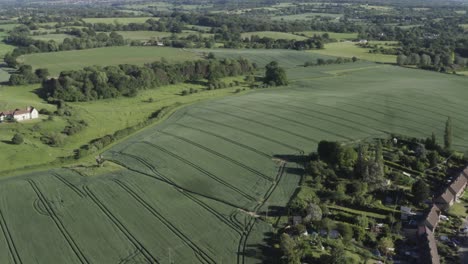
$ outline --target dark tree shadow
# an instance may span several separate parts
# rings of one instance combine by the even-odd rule
[[[0,142],[6,144],[10,145],[14,145],[14,143],[10,140],[1,140]]]
[[[284,160],[287,162],[302,164],[307,161],[309,160],[309,156],[305,155],[286,154],[276,154],[278,155],[274,155],[274,157],[279,159]]]

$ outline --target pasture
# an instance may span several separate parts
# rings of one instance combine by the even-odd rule
[[[81,50],[65,51],[50,53],[40,53],[24,55],[18,58],[19,61],[30,65],[34,68],[48,68],[52,75],[58,75],[61,71],[68,70],[76,70],[87,66],[91,66],[95,65],[102,66],[124,64],[130,64],[141,65],[159,60],[163,58],[170,62],[180,62],[190,60],[195,60],[200,59],[198,55],[184,50],[166,47],[144,47],[120,46],[118,47],[110,47]]]
[[[357,39],[358,35],[357,33],[337,33],[333,32],[315,31],[303,31],[301,32],[297,32],[294,34],[304,35],[307,37],[312,37],[315,35],[322,35],[326,33],[328,34],[331,39],[342,40],[350,40]]]
[[[74,38],[76,37],[68,34],[46,34],[44,35],[38,35],[32,36],[33,39],[38,40],[47,41],[52,40],[58,43],[62,43],[65,38]]]
[[[196,31],[188,30],[183,30],[182,33],[161,32],[155,31],[117,31],[118,34],[122,35],[125,39],[134,40],[138,40],[142,41],[161,38],[170,37],[174,35],[174,36],[181,37],[186,37],[190,35],[195,35],[202,34],[202,36],[207,37],[213,36],[213,34],[204,33],[200,33]]]
[[[261,38],[265,37],[275,39],[297,40],[303,40],[308,38],[305,37],[296,35],[289,33],[280,32],[266,31],[257,31],[259,32],[254,32],[242,33],[241,36],[244,40],[244,38],[249,38],[254,35],[256,35],[260,37]]]
[[[298,185],[302,171],[299,166],[288,160],[292,157],[313,151],[320,140],[335,140],[349,142],[396,133],[417,137],[429,137],[433,131],[441,143],[447,115],[452,117],[454,133],[454,148],[461,150],[468,149],[468,124],[463,106],[468,95],[466,77],[364,62],[310,67],[301,67],[303,63],[323,56],[310,52],[267,50],[212,50],[217,57],[246,57],[262,66],[275,59],[286,69],[291,84],[287,87],[259,89],[230,96],[232,90],[218,90],[180,97],[169,86],[143,93],[139,97],[71,104],[80,114],[94,120],[90,130],[121,125],[139,114],[149,113],[165,104],[197,102],[176,111],[161,123],[147,128],[108,149],[103,153],[107,166],[118,164],[122,169],[91,177],[81,174],[77,168],[56,169],[2,180],[0,187],[0,222],[3,234],[0,238],[0,263],[30,262],[59,263],[105,263],[130,262],[187,263],[258,263],[262,261],[261,249],[265,246],[265,239],[272,230],[259,216],[267,215],[275,219],[285,215],[283,209]],[[31,233],[39,242],[30,244]],[[156,100],[151,103],[144,102],[151,95]],[[204,94],[222,92],[211,97]],[[168,92],[167,98],[163,97],[161,91]]]
[[[94,24],[98,23],[113,24],[122,24],[124,25],[132,23],[143,23],[147,21],[148,19],[152,19],[156,20],[159,18],[155,17],[113,17],[109,18],[83,18],[82,20],[87,23],[90,23]]]
[[[309,12],[311,13],[306,13],[291,15],[284,15],[274,16],[270,18],[273,20],[283,20],[287,21],[302,20],[308,20],[312,19],[316,17],[327,17],[331,18],[338,19],[343,16],[343,14],[325,13],[321,13]]]
[[[356,43],[352,42],[337,42],[333,43],[326,44],[324,49],[309,51],[311,52],[323,55],[342,57],[350,58],[354,56],[362,60],[377,62],[388,63],[396,63],[396,55],[390,55],[375,53],[369,53],[369,49],[359,47]],[[379,44],[379,42],[371,41],[370,44]],[[381,42],[382,44],[385,42]]]

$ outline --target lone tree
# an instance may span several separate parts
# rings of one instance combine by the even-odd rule
[[[451,117],[448,117],[447,121],[446,121],[444,137],[444,145],[447,150],[450,150],[452,146],[452,140],[453,136],[452,127],[452,122]]]
[[[22,135],[17,133],[17,134],[14,135],[11,141],[12,141],[13,144],[19,145],[23,143],[24,141],[24,139]]]
[[[265,68],[266,70],[265,74],[264,83],[269,84],[273,84],[279,86],[288,84],[288,82],[285,70],[283,68],[279,67],[278,62],[274,61],[273,61],[268,64],[267,64]]]
[[[423,180],[419,179],[419,180],[415,182],[412,186],[412,187],[411,191],[414,198],[414,204],[420,204],[426,200],[430,196],[430,192],[429,187]]]

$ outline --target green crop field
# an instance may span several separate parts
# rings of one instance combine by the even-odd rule
[[[117,127],[134,116],[142,115],[166,103],[188,100],[197,96],[204,101],[189,105],[173,113],[162,123],[149,127],[104,151],[105,166],[121,165],[109,172],[91,177],[81,171],[79,167],[57,169],[4,179],[0,185],[0,222],[3,234],[0,238],[0,263],[98,263],[260,263],[266,237],[274,230],[258,216],[281,217],[284,213],[283,209],[298,185],[302,171],[297,165],[287,161],[292,156],[314,151],[319,140],[337,140],[347,142],[395,133],[418,137],[429,137],[433,131],[441,143],[447,115],[452,117],[454,133],[454,147],[464,151],[468,146],[468,124],[463,106],[468,95],[466,77],[451,75],[362,61],[336,65],[305,67],[299,65],[322,56],[311,52],[268,50],[212,50],[217,57],[246,57],[262,66],[275,59],[286,69],[290,81],[289,87],[259,89],[222,98],[218,96],[232,94],[232,90],[209,98],[206,93],[228,90],[217,90],[177,98],[168,86],[150,91],[155,93],[129,98],[70,104],[82,115],[94,119],[91,130],[97,130],[101,127]],[[160,93],[155,92],[161,89],[168,93],[167,101]],[[21,95],[27,103],[35,95]],[[143,101],[150,96],[155,96],[152,104]],[[30,243],[31,233],[37,242]],[[6,90],[11,94],[22,92]]]
[[[160,38],[169,37],[173,35],[180,37],[185,37],[191,35],[196,35],[200,34],[199,32],[190,30],[185,30],[181,32],[183,33],[160,32],[156,31],[120,31],[116,32],[118,33],[124,37],[124,39],[135,40],[139,40],[143,41],[145,40],[149,40],[153,38]],[[202,36],[207,37],[212,36],[212,34],[202,33]]]
[[[354,56],[360,59],[365,60],[377,62],[390,63],[396,63],[396,55],[391,55],[381,54],[369,53],[369,49],[359,47],[356,43],[350,42],[338,42],[326,44],[324,49],[320,50],[315,50],[311,51],[311,52],[323,55],[335,56],[340,57],[347,57],[349,58]],[[370,44],[382,44],[386,42],[371,41]]]
[[[315,35],[322,35],[326,33],[330,35],[328,36],[332,39],[341,40],[350,40],[357,39],[358,35],[357,33],[337,33],[333,32],[315,31],[304,31],[300,32],[297,32],[297,34],[305,35],[307,37],[311,37]]]
[[[178,62],[199,59],[199,56],[194,53],[179,49],[164,47],[139,47],[124,46],[120,47],[109,47],[93,49],[68,51],[49,53],[42,53],[30,54],[20,57],[19,61],[32,65],[35,68],[48,68],[52,75],[58,75],[61,71],[68,70],[73,70],[80,69],[87,66],[98,65],[102,66],[124,64],[132,64],[141,65],[159,60],[164,57],[170,62]]]
[[[152,19],[156,20],[159,18],[153,17],[112,17],[110,18],[82,18],[84,19],[81,19],[87,23],[97,23],[116,24],[114,23],[122,24],[139,23],[143,23],[147,21],[148,19]]]
[[[331,58],[333,57],[308,52],[288,50],[271,50],[249,49],[243,49],[239,50],[231,49],[215,49],[211,50],[203,49],[192,50],[198,53],[201,55],[210,52],[216,56],[222,58],[237,58],[241,57],[246,58],[255,63],[260,67],[263,67],[270,62],[275,60],[281,63],[283,67],[292,68],[299,67],[303,65],[307,62],[315,62],[317,58]],[[310,71],[315,72],[315,69]]]
[[[242,33],[241,37],[244,38],[249,38],[254,35],[256,35],[260,37],[266,37],[276,39],[298,40],[303,40],[307,38],[305,37],[296,35],[289,33],[280,32],[266,31],[257,31],[259,32],[254,32]]]
[[[21,24],[17,24],[16,23],[12,24],[0,24],[0,29],[3,29],[5,31],[9,31],[16,27],[20,25]]]
[[[65,38],[74,38],[76,37],[71,35],[65,34],[47,34],[45,35],[40,35],[32,36],[33,39],[37,40],[41,40],[46,41],[53,40],[58,43],[62,43]]]
[[[309,20],[315,17],[321,16],[322,17],[329,17],[333,18],[338,19],[343,16],[342,14],[322,13],[314,13],[310,12],[312,13],[305,13],[293,15],[289,15],[275,16],[272,17],[273,20],[283,20],[287,21],[300,20]]]

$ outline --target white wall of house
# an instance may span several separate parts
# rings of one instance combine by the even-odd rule
[[[34,109],[32,110],[30,116],[31,114],[30,118],[33,119],[39,118],[39,114],[37,110],[38,109]]]
[[[14,115],[14,118],[18,121],[28,120],[32,118],[31,117],[30,113],[25,113],[27,114],[20,114]]]

